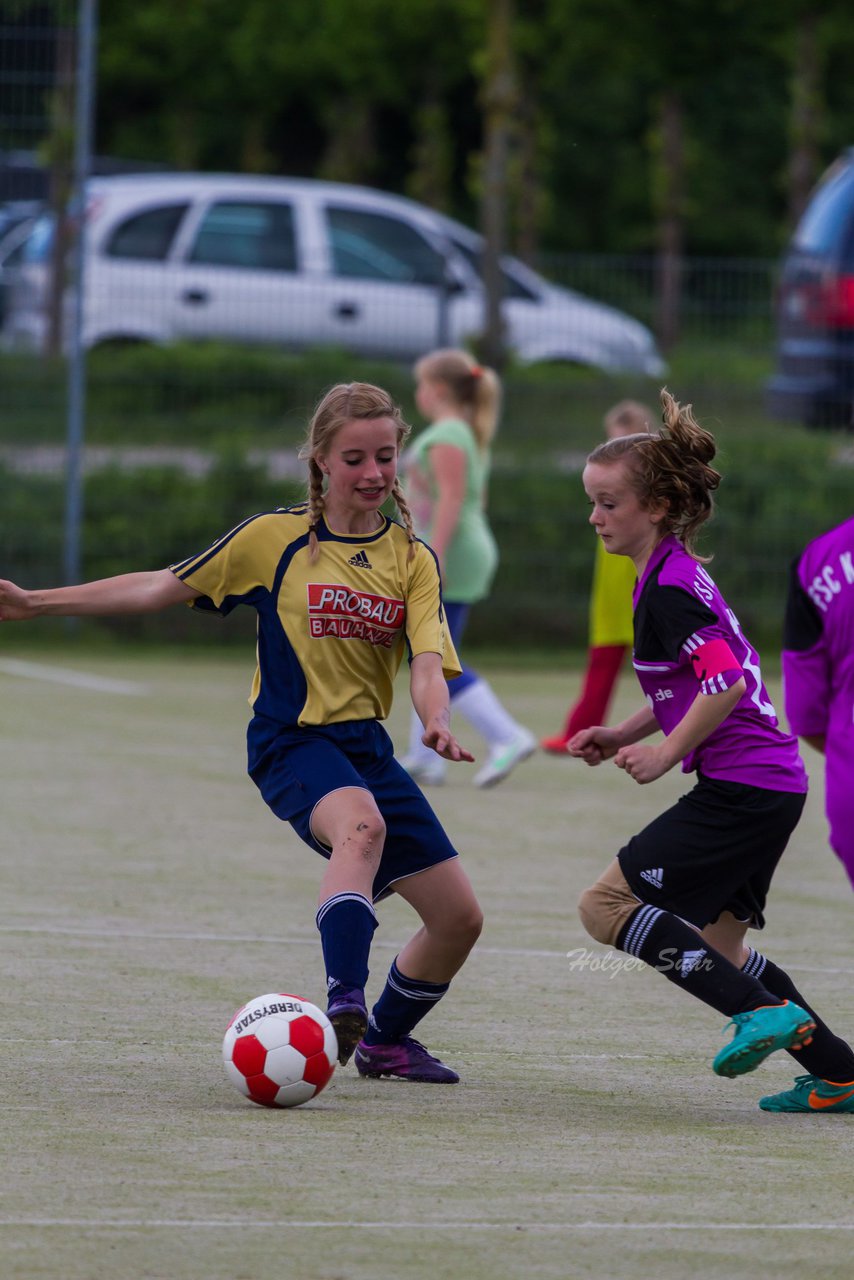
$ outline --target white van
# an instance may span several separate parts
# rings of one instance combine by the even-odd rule
[[[171,173],[93,178],[87,189],[87,251],[84,270],[84,345],[121,341],[165,343],[186,338],[274,344],[294,350],[331,345],[360,354],[411,359],[438,345],[461,345],[483,331],[485,299],[477,264],[483,240],[468,228],[406,198],[360,187],[310,180],[213,174]],[[648,329],[628,315],[551,284],[513,258],[503,259],[505,292],[503,316],[508,345],[521,362],[571,361],[613,372],[637,372],[657,377],[665,368]],[[48,217],[34,228],[9,297],[2,341],[7,349],[42,350],[46,328],[47,268],[52,230]]]

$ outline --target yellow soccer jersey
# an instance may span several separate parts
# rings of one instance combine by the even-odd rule
[[[240,603],[257,609],[258,661],[249,702],[256,712],[289,725],[323,725],[356,720],[386,718],[391,707],[394,681],[404,654],[440,653],[446,678],[462,671],[446,625],[435,556],[425,543],[417,542],[412,563],[407,562],[409,544],[405,529],[387,517],[376,534],[355,537],[336,534],[323,521],[317,531],[320,547],[316,562],[310,563],[306,504],[252,516],[200,554],[170,567],[183,582],[202,593],[192,606],[227,614]]]
[[[605,548],[601,540],[597,539],[590,607],[590,647],[620,645],[630,646],[633,642],[633,607],[632,598],[637,576],[633,561],[629,557],[611,554]]]

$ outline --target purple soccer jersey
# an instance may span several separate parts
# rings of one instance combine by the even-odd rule
[[[784,627],[783,669],[785,708],[791,729],[798,735],[825,738],[826,768],[825,772],[826,806],[832,846],[844,864],[854,886],[854,790],[851,785],[854,754],[854,517],[811,541],[793,567]]]
[[[682,720],[697,697],[722,692],[744,677],[746,690],[727,718],[682,762],[683,772],[699,771],[706,776],[773,790],[802,793],[807,790],[807,778],[795,738],[782,730],[762,679],[758,655],[742,632],[737,619],[705,568],[694,560],[672,534],[657,545],[634,591],[634,666],[643,691],[663,732],[668,733]]]
[[[783,662],[786,713],[793,732],[800,735],[821,735],[837,731],[854,733],[854,517],[810,542],[797,562],[788,600],[784,639]]]

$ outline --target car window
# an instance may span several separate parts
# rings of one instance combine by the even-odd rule
[[[16,246],[10,250],[6,251],[0,245],[0,268],[14,268],[20,266],[24,259],[24,253],[27,242],[26,238],[18,242]]]
[[[30,234],[26,239],[23,249],[22,261],[29,264],[46,262],[50,257],[52,250],[54,230],[54,217],[50,214],[46,214],[38,218]]]
[[[128,217],[115,228],[108,238],[103,251],[107,257],[153,261],[161,261],[166,258],[178,227],[189,206],[186,202],[151,208]]]
[[[270,201],[222,201],[212,205],[203,218],[187,258],[194,263],[258,270],[293,272],[297,270],[297,260],[293,209],[290,204]]]
[[[339,276],[439,286],[444,280],[444,259],[413,226],[394,217],[352,208],[329,206],[325,210],[334,274]]]
[[[854,169],[848,161],[839,161],[830,169],[813,196],[794,234],[794,246],[801,251],[812,253],[826,253],[834,250],[847,235],[854,211]]]
[[[501,268],[500,274],[502,279],[503,293],[504,298],[520,298],[532,301],[537,301],[537,295],[505,268]],[[452,238],[452,244],[466,260],[479,279],[482,279],[482,252],[456,239]]]

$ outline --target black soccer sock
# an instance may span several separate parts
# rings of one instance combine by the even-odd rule
[[[368,977],[368,960],[373,935],[378,923],[372,904],[363,895],[353,892],[342,892],[326,900],[317,911],[316,922],[320,935],[327,977],[327,993],[330,998],[342,990],[353,988],[364,988]]]
[[[395,960],[391,965],[385,987],[371,1012],[364,1042],[369,1045],[398,1042],[407,1036],[445,994],[449,988],[449,983],[438,984],[409,978],[400,971]]]
[[[757,978],[738,968],[708,944],[697,931],[673,914],[648,905],[641,905],[632,915],[619,934],[616,947],[640,959],[687,992],[728,1017],[766,1005],[781,1004],[782,1000],[765,988]]]
[[[820,1078],[838,1083],[854,1082],[854,1049],[839,1037],[835,1035],[800,993],[787,973],[756,950],[750,947],[748,959],[742,968],[742,972],[747,973],[759,980],[772,993],[782,999],[790,999],[807,1011],[816,1023],[816,1029],[809,1044],[796,1051],[788,1050],[795,1061],[807,1072]]]

